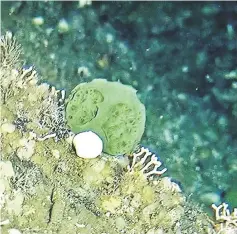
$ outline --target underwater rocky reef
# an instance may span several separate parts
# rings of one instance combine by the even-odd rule
[[[146,107],[147,122],[141,142],[151,150],[156,152],[163,158],[163,162],[169,166],[168,174],[179,182],[186,194],[203,205],[211,215],[210,203],[228,202],[232,208],[237,206],[237,188],[235,184],[237,173],[236,102],[236,22],[235,17],[237,13],[236,4],[229,2],[176,2],[93,2],[89,1],[69,2],[52,2],[15,1],[2,3],[2,21],[1,26],[2,32],[12,31],[24,50],[25,65],[29,66],[34,65],[37,71],[45,82],[54,86],[58,89],[65,89],[68,95],[72,89],[80,83],[90,81],[96,78],[101,78],[111,81],[120,81],[135,88],[141,101]]]
[[[175,233],[215,233],[215,229],[222,231],[220,233],[230,233],[237,224],[236,210],[231,215],[226,204],[222,207],[213,206],[216,213],[216,220],[212,220],[194,203],[183,194],[178,184],[172,181],[170,177],[165,176],[166,169],[159,169],[162,165],[156,155],[145,148],[138,145],[133,148],[134,152],[130,153],[111,155],[104,153],[93,159],[82,158],[77,155],[72,144],[72,138],[76,135],[68,128],[65,114],[66,110],[61,90],[47,84],[39,82],[38,74],[33,67],[23,68],[20,60],[21,48],[11,33],[7,32],[6,36],[1,38],[1,157],[0,165],[1,173],[0,197],[1,201],[1,233],[89,233],[138,233],[142,234]],[[106,86],[108,82],[99,80],[89,87],[91,97],[96,97],[101,103],[101,97],[90,90],[97,85],[100,91],[108,92],[101,87]],[[131,112],[139,114],[135,108],[128,112],[116,113],[117,117],[131,116]],[[88,91],[87,83],[75,89],[82,92]],[[123,145],[116,146],[116,150],[127,149],[127,144]],[[95,116],[90,130],[97,129]],[[111,114],[104,123],[110,123]],[[133,88],[127,90],[134,95]],[[69,116],[73,115],[70,105]],[[132,141],[137,144],[136,136]],[[91,141],[89,147],[95,147]],[[144,127],[138,117],[138,122]],[[144,113],[144,106],[140,107]],[[86,112],[82,112],[81,119]],[[114,144],[108,140],[107,144]],[[223,226],[218,226],[219,221]],[[71,102],[70,98],[66,106]],[[96,105],[100,102],[92,102]],[[100,117],[97,123],[101,123]],[[104,106],[99,109],[103,111]],[[134,102],[132,97],[130,102]],[[111,106],[115,105],[111,101]],[[76,111],[76,116],[80,115]],[[81,125],[85,125],[84,121]]]
[[[22,233],[195,233],[213,233],[215,228],[217,233],[234,233],[233,229],[236,225],[237,189],[235,182],[237,177],[236,104],[236,22],[233,18],[237,11],[235,5],[224,3],[135,3],[131,2],[113,3],[83,1],[75,2],[52,2],[3,2],[1,30],[8,36],[2,37],[1,48],[1,193],[1,226],[3,233],[18,230]],[[136,96],[144,104],[146,117],[145,128],[132,121],[134,127],[127,131],[128,135],[110,147],[99,157],[91,160],[79,158],[72,143],[75,132],[72,131],[79,119],[70,124],[67,106],[73,114],[74,104],[68,105],[68,101],[73,100],[77,85],[87,84],[92,85],[96,78],[102,78],[108,82],[123,84],[137,90]],[[121,123],[132,118],[133,111],[122,104],[120,111],[113,109],[116,113],[106,127],[120,131],[102,132],[104,118],[111,117],[106,114],[101,116],[100,123],[81,127],[76,126],[77,130],[95,130],[105,143],[107,137],[114,139],[125,132]],[[82,115],[89,117],[98,115],[97,100],[87,98],[86,106],[91,105],[93,110]],[[145,167],[161,164],[160,159],[163,164],[156,168],[158,176],[152,176],[154,170]],[[126,113],[121,118],[122,122],[117,126],[113,123],[120,118],[122,112]],[[83,99],[86,89],[80,89],[79,98]],[[129,150],[116,150],[128,144]],[[83,222],[82,216],[88,216],[87,222]],[[78,108],[77,114],[82,113]]]

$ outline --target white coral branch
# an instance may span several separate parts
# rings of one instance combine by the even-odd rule
[[[133,172],[137,167],[141,167],[140,171],[147,177],[149,176],[156,175],[162,175],[167,169],[165,168],[161,170],[158,170],[158,169],[162,164],[158,159],[155,154],[154,154],[151,152],[146,148],[142,147],[139,152],[135,153],[132,154],[133,158],[132,162],[130,166],[128,166],[128,170],[131,172]],[[152,166],[153,166],[153,169],[149,170]],[[150,160],[149,158],[150,156]],[[146,162],[147,161],[149,162]]]
[[[228,204],[226,203],[222,203],[221,205],[217,206],[214,204],[212,204],[212,208],[214,209],[215,213],[215,217],[216,221],[223,223],[222,227],[226,228],[232,225],[237,227],[237,208],[234,208],[232,214],[228,208]]]

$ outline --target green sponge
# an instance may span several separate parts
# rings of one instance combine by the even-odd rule
[[[139,142],[143,134],[145,126],[145,107],[139,100],[136,94],[136,90],[130,86],[124,85],[119,82],[112,82],[102,79],[94,79],[92,82],[79,84],[73,89],[66,102],[66,117],[69,128],[75,133],[86,131],[92,131],[99,135],[103,141],[104,147],[103,151],[109,154],[114,155],[129,153],[131,153]]]

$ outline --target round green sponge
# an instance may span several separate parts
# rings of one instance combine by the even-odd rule
[[[145,126],[145,118],[146,118],[144,105],[140,102],[136,94],[136,90],[130,86],[121,84],[120,82],[112,82],[102,79],[94,79],[92,82],[79,84],[73,89],[66,102],[66,115],[67,123],[71,130],[75,133],[86,131],[92,131],[99,135],[103,141],[104,146],[103,151],[109,154],[114,155],[129,153],[131,153],[139,142],[143,134]]]

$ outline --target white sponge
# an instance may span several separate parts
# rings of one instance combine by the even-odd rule
[[[101,139],[98,135],[91,131],[85,131],[87,132],[82,132],[76,135],[75,136],[73,139],[73,144],[76,150],[76,152],[79,157],[86,158],[95,158],[99,156],[102,152],[103,148],[103,143]]]

